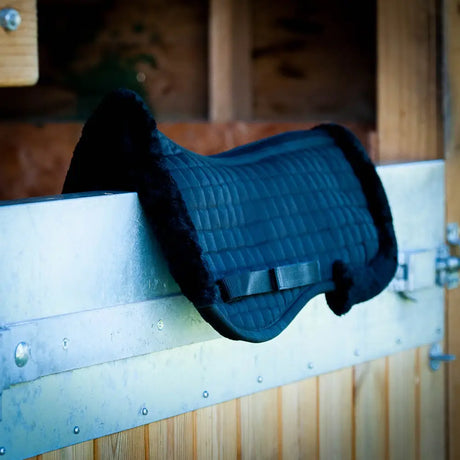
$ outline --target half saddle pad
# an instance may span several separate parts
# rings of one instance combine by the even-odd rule
[[[361,144],[351,132],[341,126],[329,124],[306,131],[288,132],[208,157],[198,155],[176,144],[157,130],[153,117],[139,96],[128,90],[118,90],[108,95],[85,125],[64,184],[63,193],[102,190],[137,191],[146,216],[155,232],[172,274],[184,294],[195,306],[204,319],[227,338],[258,342],[269,340],[281,332],[312,297],[324,292],[329,306],[337,315],[344,314],[356,303],[368,300],[382,291],[393,277],[397,264],[397,248],[390,210],[384,190],[374,167]]]

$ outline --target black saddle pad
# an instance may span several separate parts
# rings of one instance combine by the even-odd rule
[[[397,250],[390,209],[380,180],[362,145],[350,131],[338,125],[322,125],[312,130],[285,133],[209,157],[200,156],[179,146],[158,131],[149,110],[134,92],[119,90],[107,96],[85,126],[65,181],[63,193],[99,190],[118,190],[137,191],[142,205],[159,241],[175,280],[200,313],[215,329],[228,338],[258,342],[271,339],[281,332],[312,297],[323,292],[331,309],[338,315],[344,314],[356,303],[368,300],[382,291],[393,277],[397,264]]]

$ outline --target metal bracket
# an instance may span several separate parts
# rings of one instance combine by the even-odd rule
[[[420,289],[432,287],[436,285],[436,263],[437,249],[418,249],[420,250],[401,251],[398,255],[398,268],[395,277],[390,286],[390,289],[402,295],[407,299],[412,300],[416,300],[408,294]]]
[[[458,288],[460,280],[459,276],[460,264],[460,258],[450,255],[450,249],[447,245],[443,245],[438,249],[438,253],[436,261],[436,281],[438,285],[451,289]]]
[[[457,222],[452,222],[447,224],[446,229],[446,238],[449,245],[454,246],[460,246],[459,227],[459,226]]]
[[[438,370],[440,368],[441,362],[445,362],[452,361],[456,360],[456,355],[450,354],[444,354],[442,348],[441,344],[436,343],[431,346],[429,353],[429,364],[430,368],[434,371]]]
[[[446,231],[446,237],[448,244],[444,244],[436,249],[420,249],[401,251],[398,255],[398,268],[395,277],[389,288],[409,300],[415,300],[411,293],[418,290],[436,285],[450,289],[458,287],[460,283],[460,258],[451,254],[451,247],[455,247],[460,246],[459,227],[457,223],[448,223]]]
[[[444,286],[448,289],[452,289],[458,287],[460,283],[459,271],[460,269],[460,258],[455,256],[451,255],[451,247],[460,247],[459,226],[455,221],[454,223],[448,223],[446,229],[446,239],[448,244],[444,245],[439,248],[436,262],[437,280],[437,285]]]

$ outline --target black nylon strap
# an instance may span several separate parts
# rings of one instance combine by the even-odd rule
[[[281,290],[291,289],[316,283],[321,281],[319,260],[312,261],[274,267],[269,269],[238,273],[225,277],[218,282],[221,289],[222,296],[225,302],[252,295],[261,294]]]

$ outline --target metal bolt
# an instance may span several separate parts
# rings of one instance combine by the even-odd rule
[[[208,398],[209,396],[209,392],[205,390],[202,394],[203,398]]]
[[[309,370],[310,369],[313,369],[314,368],[314,364],[311,362],[309,362],[307,366]]]
[[[22,19],[18,11],[12,8],[5,8],[0,11],[0,24],[5,30],[9,31],[13,31],[17,30],[21,23]]]
[[[80,429],[79,426],[75,426],[73,430],[73,433],[77,435],[80,433]]]
[[[6,454],[6,450],[5,447],[0,447],[0,456],[4,456]]]
[[[159,331],[163,330],[164,326],[164,324],[163,320],[159,320],[157,323],[157,326],[158,330],[161,330]]]
[[[262,376],[258,376],[257,381],[258,383],[262,383],[263,381],[263,377]]]
[[[442,329],[441,328],[437,328],[436,331],[437,334],[441,334],[442,333]]]
[[[142,415],[146,416],[147,414],[148,416],[148,412],[149,412],[147,408],[143,407],[145,408],[142,408],[142,412],[141,410]]]
[[[402,345],[402,339],[401,338],[397,338],[396,340],[396,344],[400,345],[401,343]]]
[[[70,342],[70,339],[66,338],[64,338],[62,342],[63,349],[66,350],[67,350]]]
[[[20,342],[17,346],[15,352],[15,362],[18,367],[24,367],[27,363],[30,357],[30,346],[25,342]]]

